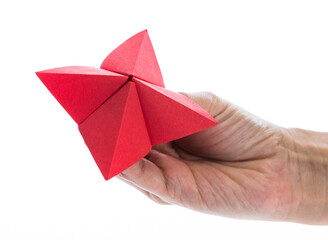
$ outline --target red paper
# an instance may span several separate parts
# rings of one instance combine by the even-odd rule
[[[133,36],[122,44],[106,57],[100,68],[80,66],[64,67],[41,71],[36,73],[43,83],[79,126],[79,130],[103,176],[107,180],[125,170],[146,155],[153,145],[175,140],[218,124],[203,108],[183,95],[165,89],[161,73],[147,30]]]

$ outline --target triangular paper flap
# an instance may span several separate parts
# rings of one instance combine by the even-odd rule
[[[164,87],[164,83],[154,50],[148,34],[147,29],[131,37],[109,54],[103,62],[100,68],[116,72],[127,75],[132,75],[138,78],[162,87]]]
[[[134,83],[128,82],[108,100],[86,119],[83,123],[78,126],[83,138],[104,177],[107,180],[121,172],[138,161],[150,151],[151,146],[148,134]]]
[[[129,167],[134,164],[146,155],[150,150],[152,146],[149,137],[141,106],[139,100],[136,88],[135,83],[131,82],[126,83],[131,85],[129,95],[126,104],[125,111],[120,129],[119,136],[112,164],[109,175],[109,179],[110,178],[118,174]]]
[[[170,141],[192,134],[199,131],[216,125],[217,123],[208,113],[197,104],[188,98],[182,95],[154,85],[150,84],[138,79],[134,79],[143,111],[146,124],[152,145],[154,145]]]
[[[122,86],[127,80],[129,78],[123,75],[97,68],[82,66],[72,66],[70,67],[66,67],[58,68],[37,72],[37,75],[52,94],[74,120],[78,124],[79,124],[94,111],[108,98]]]

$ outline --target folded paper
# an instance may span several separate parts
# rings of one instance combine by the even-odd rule
[[[135,163],[147,154],[153,145],[175,140],[218,124],[205,110],[185,96],[165,89],[161,73],[147,30],[144,30],[127,40],[106,57],[100,68],[81,66],[62,67],[41,71],[36,74],[52,94],[78,125],[79,130],[103,176],[107,180],[118,174]]]

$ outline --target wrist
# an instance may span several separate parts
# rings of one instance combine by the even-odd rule
[[[290,217],[294,220],[305,223],[316,224],[328,224],[328,133],[323,133],[300,129],[294,128],[290,128],[288,129],[284,129],[285,135],[285,147],[287,151],[288,161],[293,168],[291,169],[292,183],[295,187],[295,197],[294,210]]]

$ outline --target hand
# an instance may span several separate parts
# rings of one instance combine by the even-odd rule
[[[263,120],[236,106],[207,92],[192,94],[184,94],[209,112],[217,121],[218,125],[175,141],[155,146],[146,157],[120,174],[119,178],[138,189],[156,202],[164,204],[175,204],[199,211],[228,217],[269,220],[292,221],[315,224],[320,223],[328,223],[328,204],[326,199],[328,191],[328,140],[327,135],[296,129],[285,129]],[[314,151],[319,147],[325,149],[324,153]]]

